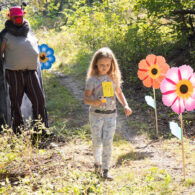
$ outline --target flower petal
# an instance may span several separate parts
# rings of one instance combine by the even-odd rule
[[[150,66],[154,64],[155,64],[156,58],[157,57],[153,54],[151,54],[146,57],[146,61],[150,64]]]
[[[152,85],[154,89],[156,89],[160,88],[160,83],[161,83],[159,79],[155,79],[154,78],[153,83]]]
[[[161,73],[161,74],[165,74],[165,76],[167,72],[170,68],[168,64],[166,63],[164,64],[159,66]]]
[[[164,93],[168,91],[176,90],[176,85],[175,85],[165,78],[161,83],[160,88],[161,92]]]
[[[52,64],[48,61],[47,61],[44,66],[46,70],[47,69],[50,69]]]
[[[166,62],[165,58],[162,56],[156,56],[157,60],[157,64],[160,66],[163,66]]]
[[[179,114],[185,111],[185,107],[184,104],[183,99],[178,98],[175,102],[171,107],[173,111]]]
[[[193,89],[193,93],[191,97],[194,99],[195,99],[195,86]]]
[[[191,84],[192,82],[193,87],[195,87],[195,73],[193,73],[190,79]]]
[[[44,63],[41,63],[40,61],[41,66],[41,70],[45,69],[44,68]]]
[[[143,79],[143,84],[144,86],[149,88],[150,87],[152,86],[152,79],[148,76],[144,81]]]
[[[143,71],[139,70],[138,73],[138,77],[140,80],[144,80],[148,75],[149,77],[148,71]]]
[[[144,59],[140,61],[138,66],[140,70],[141,69],[148,70],[149,66],[146,62],[146,60]]]
[[[50,56],[54,54],[54,50],[52,48],[48,48],[46,52],[47,56]]]
[[[172,67],[174,68],[169,69],[166,75],[166,79],[167,78],[175,83],[178,83],[179,81],[178,68],[176,67]]]
[[[39,50],[40,48],[40,52],[46,52],[49,47],[45,44],[41,44],[43,45],[40,45]]]
[[[186,110],[189,111],[193,111],[195,108],[195,99],[194,99],[190,97],[190,98],[184,100]]]
[[[158,78],[158,79],[160,82],[161,84],[162,80],[164,80],[166,76],[164,75],[160,75]]]
[[[179,67],[179,69],[181,73],[182,80],[185,79],[187,79],[188,80],[191,76],[193,73],[193,69],[189,66],[187,65],[183,65]]]
[[[177,96],[176,92],[172,92],[174,93],[171,93],[167,95],[163,95],[162,100],[164,105],[165,104],[167,106],[171,106],[174,102],[176,100]]]
[[[55,56],[51,55],[53,56],[46,56],[48,57],[48,61],[51,63],[54,63],[55,61]]]

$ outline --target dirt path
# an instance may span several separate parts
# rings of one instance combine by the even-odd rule
[[[128,120],[135,120],[136,123],[141,123],[141,120],[138,120],[139,118],[138,114],[135,109],[132,117],[126,118],[124,113],[118,113],[117,125],[117,129],[116,133],[120,135],[124,139],[128,141],[133,145],[134,150],[134,162],[138,164],[136,168],[140,169],[145,168],[140,161],[147,159],[148,163],[147,167],[155,166],[167,170],[176,181],[182,181],[182,163],[181,159],[177,160],[175,155],[167,150],[164,146],[164,141],[166,141],[162,139],[158,140],[149,140],[146,136],[137,134],[137,130],[128,123]],[[83,119],[86,122],[88,122],[88,107],[83,102],[84,85],[78,80],[73,79],[73,77],[64,75],[61,73],[53,72],[59,79],[61,83],[66,86],[77,100],[79,101],[82,107],[84,116]],[[187,177],[192,177],[195,173],[191,170],[187,171]],[[189,164],[190,169],[195,170],[195,165]],[[190,144],[195,144],[192,140]],[[179,143],[177,147],[182,147]]]

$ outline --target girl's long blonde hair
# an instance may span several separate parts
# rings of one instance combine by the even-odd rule
[[[102,47],[104,48],[100,48],[93,56],[90,65],[88,69],[87,75],[87,79],[91,78],[93,76],[98,75],[98,70],[97,63],[99,59],[103,58],[107,58],[111,59],[111,65],[110,69],[107,74],[110,76],[115,83],[116,84],[120,86],[122,82],[121,78],[121,74],[118,63],[114,54],[111,49],[107,47]]]

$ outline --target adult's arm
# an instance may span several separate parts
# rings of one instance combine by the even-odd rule
[[[1,56],[3,59],[5,51],[5,45],[6,47],[4,40],[1,45]]]

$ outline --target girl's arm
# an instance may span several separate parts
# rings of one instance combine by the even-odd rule
[[[92,93],[94,91],[90,90],[85,90],[84,97],[84,103],[89,105],[98,106],[102,105],[102,104],[101,100],[97,99],[93,100],[91,99]]]
[[[118,86],[116,86],[115,90],[117,98],[122,105],[124,109],[125,115],[128,116],[132,114],[132,111],[130,107],[129,107],[125,97],[120,87]]]

